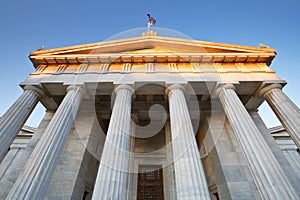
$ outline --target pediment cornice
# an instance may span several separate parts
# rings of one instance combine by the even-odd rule
[[[29,57],[35,66],[39,64],[64,64],[106,62],[264,62],[269,65],[276,54],[276,50],[265,46],[256,47],[210,42],[173,38],[154,36],[148,36],[146,37],[141,37],[117,40],[100,42],[96,43],[44,50],[32,52]]]

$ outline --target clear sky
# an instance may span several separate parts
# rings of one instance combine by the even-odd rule
[[[0,37],[0,66],[2,71],[0,75],[0,114],[2,115],[15,100],[21,95],[22,91],[18,84],[24,80],[34,69],[28,58],[29,53],[44,45],[46,49],[102,41],[117,33],[131,29],[146,26],[147,18],[146,13],[151,13],[157,20],[156,26],[175,30],[185,34],[194,39],[217,42],[254,46],[263,43],[277,50],[278,55],[271,66],[282,79],[286,80],[289,84],[282,90],[300,107],[299,83],[300,67],[297,61],[300,54],[300,0],[294,0],[254,0],[250,1],[240,0],[212,0],[206,1],[196,0],[174,1],[166,0],[154,1],[136,0],[119,1],[81,0],[0,0],[0,22],[1,26]],[[260,113],[269,127],[279,124],[266,104],[260,107]],[[42,106],[38,106],[34,113],[26,124],[37,126],[42,116],[43,110]]]

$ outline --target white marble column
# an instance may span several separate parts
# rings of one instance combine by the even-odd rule
[[[273,154],[247,111],[237,95],[235,91],[235,85],[228,84],[219,87],[216,92],[219,97],[232,128],[242,150],[249,165],[252,174],[256,183],[256,185],[263,199],[299,199],[287,177]]]
[[[115,90],[116,96],[111,116],[101,160],[93,193],[92,200],[113,199],[126,199],[127,179],[128,178],[129,146],[131,114],[131,97],[135,89],[127,85],[118,85]]]
[[[186,101],[184,94],[184,86],[177,84],[175,84],[167,88],[167,90],[169,101],[170,117],[172,140],[173,154],[175,173],[175,179],[176,187],[177,199],[184,200],[184,199],[189,200],[210,199],[208,188],[199,152],[198,148],[196,143],[195,136],[190,117]]]
[[[165,126],[165,134],[166,148],[167,154],[166,152],[167,160],[167,165],[165,168],[166,175],[165,173],[164,176],[164,180],[163,178],[164,184],[164,195],[166,199],[176,200],[176,188],[175,179],[174,160],[173,156],[172,139],[172,135],[171,131],[170,122],[171,121],[167,120]]]
[[[0,119],[0,162],[1,162],[15,138],[20,131],[23,126],[32,112],[39,100],[44,94],[42,90],[37,88],[33,86],[25,86],[23,94],[19,97],[16,101]]]
[[[61,154],[67,137],[69,133],[82,98],[84,94],[84,91],[81,86],[69,86],[67,90],[68,91],[62,102],[53,117],[27,162],[24,169],[19,176],[16,182],[7,197],[7,199],[14,199],[18,200],[21,199],[25,200],[43,199],[44,195],[47,190],[56,166]]]
[[[127,199],[132,199],[133,197],[133,186],[134,168],[134,160],[135,142],[135,126],[136,126],[135,122],[131,119],[130,129],[129,144],[129,150],[128,148],[129,154],[128,167],[127,190],[127,195],[126,193]]]
[[[273,84],[263,88],[260,92],[260,93],[266,100],[282,124],[290,135],[293,140],[299,149],[300,149],[300,110],[289,98],[289,97],[284,94],[282,90],[282,86],[279,84]]]

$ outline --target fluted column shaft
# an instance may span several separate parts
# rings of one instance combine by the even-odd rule
[[[26,163],[25,168],[19,176],[16,182],[7,197],[7,199],[26,199],[30,200],[37,199],[43,199],[46,192],[57,163],[59,159],[67,137],[69,133],[82,98],[84,91],[80,86],[69,86],[68,91],[66,95],[43,134],[39,142]]]
[[[235,87],[229,84],[224,86],[221,86],[216,90],[236,137],[245,156],[255,180],[257,187],[264,199],[298,199],[297,195],[278,162],[265,141],[264,140],[254,122],[235,92]]]
[[[133,185],[134,167],[134,158],[135,140],[135,122],[131,119],[129,142],[129,147],[128,152],[129,150],[128,170],[128,174],[127,187],[127,195],[126,193],[127,199],[133,199]]]
[[[42,90],[39,89],[32,86],[26,86],[24,92],[0,119],[0,162],[1,162],[10,146],[18,134],[30,115],[37,104],[40,98],[43,94]]]
[[[170,118],[172,137],[173,153],[175,173],[176,190],[177,194],[177,198],[182,200],[187,199],[191,200],[194,199],[210,199],[208,188],[199,152],[198,148],[196,143],[195,136],[190,117],[187,105],[184,94],[184,87],[178,84],[176,84],[171,86],[167,89],[168,93],[170,114]]]
[[[300,110],[289,98],[289,97],[284,94],[282,90],[282,86],[279,84],[273,84],[269,86],[268,86],[260,91],[260,93],[266,100],[280,121],[281,123],[285,128],[299,149],[300,149]]]
[[[116,96],[114,105],[111,116],[101,160],[93,193],[92,200],[113,199],[126,199],[126,193],[128,173],[129,151],[130,126],[131,118],[131,97],[134,91],[130,86],[126,85],[119,85],[115,90]]]

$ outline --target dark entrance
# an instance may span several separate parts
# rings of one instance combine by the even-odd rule
[[[138,183],[137,200],[162,200],[164,199],[163,192],[163,183],[162,166],[155,165],[139,165]]]

